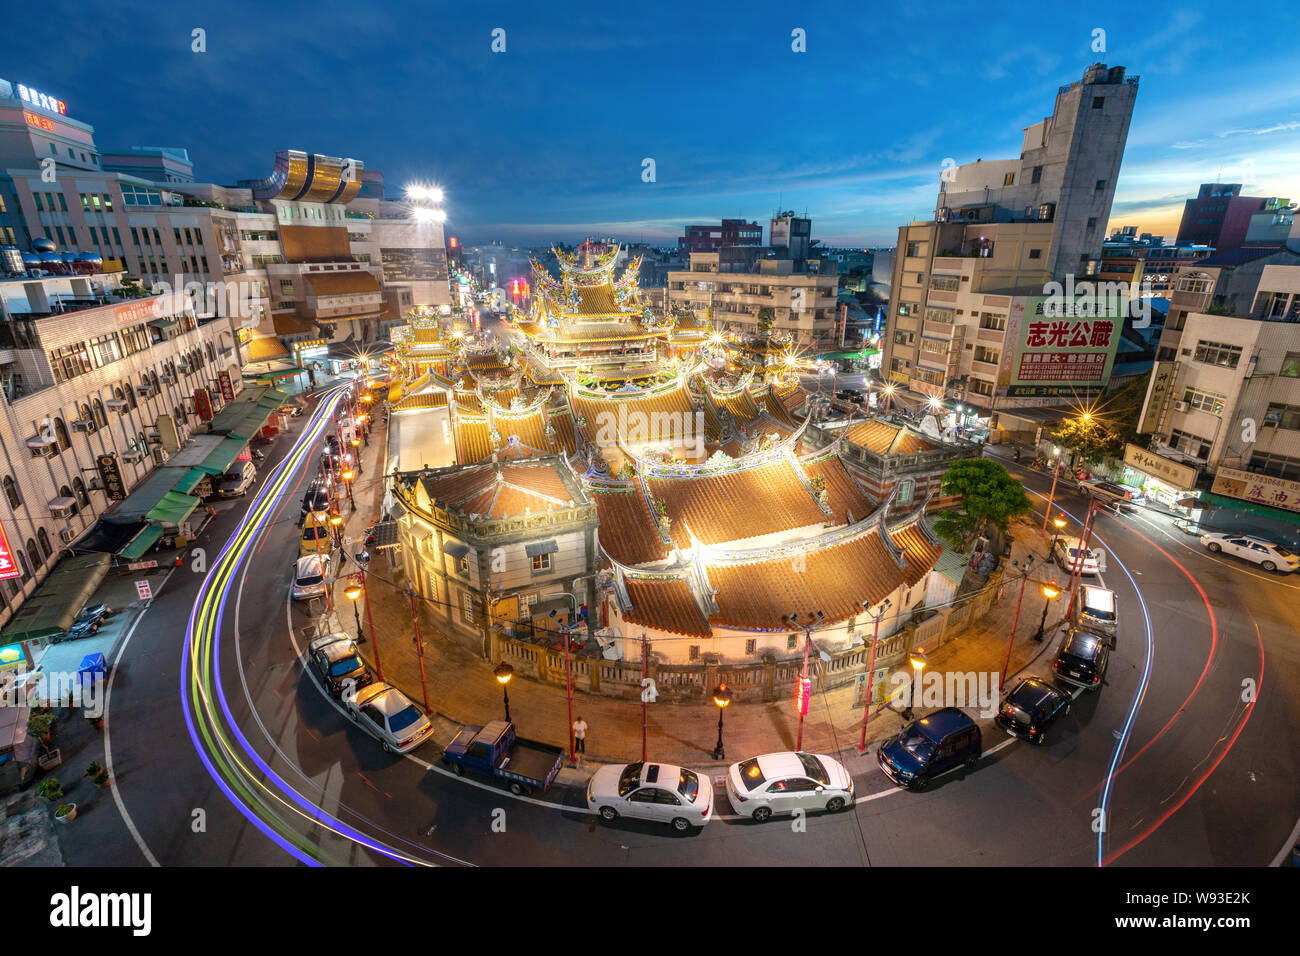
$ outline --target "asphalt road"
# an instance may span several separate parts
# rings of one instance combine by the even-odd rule
[[[454,777],[436,765],[438,748],[430,743],[406,758],[387,755],[325,696],[299,662],[306,612],[288,606],[288,572],[295,555],[300,474],[290,475],[258,532],[241,541],[216,627],[215,669],[202,694],[188,689],[196,724],[210,707],[212,728],[190,737],[180,697],[183,675],[199,672],[196,653],[185,667],[185,633],[206,575],[179,568],[122,653],[109,705],[114,780],[136,836],[119,820],[101,818],[95,846],[79,846],[70,863],[187,865],[382,864],[677,865],[1266,865],[1279,853],[1300,814],[1300,756],[1294,747],[1300,716],[1287,696],[1299,669],[1292,622],[1300,583],[1206,552],[1158,516],[1097,519],[1098,543],[1111,555],[1104,583],[1120,595],[1121,633],[1104,688],[1083,694],[1044,748],[1013,741],[984,720],[985,757],[975,769],[954,771],[920,795],[897,790],[868,762],[859,763],[857,806],[849,813],[811,815],[802,827],[780,819],[761,825],[731,819],[723,792],[718,817],[699,834],[677,834],[660,825],[622,820],[608,825],[586,812],[580,789],[555,786],[540,799],[519,799],[485,781]],[[259,501],[243,501],[220,513],[208,540],[228,536]],[[1040,509],[1051,479],[1014,466]],[[1082,499],[1065,494],[1058,504],[1077,519],[1087,510]],[[273,449],[261,475],[291,450],[287,435]],[[1045,673],[1055,648],[1049,644],[1029,672]],[[193,742],[208,739],[210,774]],[[195,809],[205,811],[204,832],[195,832]]]

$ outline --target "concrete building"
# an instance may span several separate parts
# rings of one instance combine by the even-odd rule
[[[1007,333],[1013,298],[1044,294],[1046,284],[1058,278],[1095,275],[1137,90],[1138,77],[1126,77],[1124,68],[1093,64],[1080,81],[1059,88],[1052,116],[1025,129],[1020,158],[950,167],[942,174],[934,219],[900,226],[889,289],[890,300],[881,371],[892,382],[926,398],[970,403],[981,417],[995,409],[1060,402],[1078,389],[1044,387],[1036,394],[1013,397],[998,395],[1018,345]]]
[[[1280,203],[1285,206],[1288,201],[1267,197],[1250,197],[1241,195],[1242,184],[1209,183],[1200,185],[1197,197],[1186,201],[1177,237],[1179,243],[1193,243],[1210,246],[1221,252],[1236,250],[1244,245],[1255,214],[1266,210],[1270,205]]]
[[[684,236],[678,238],[678,251],[682,254],[702,252],[715,252],[721,248],[729,246],[747,246],[756,247],[762,245],[762,226],[756,222],[748,222],[742,219],[722,219],[719,225],[686,225]]]

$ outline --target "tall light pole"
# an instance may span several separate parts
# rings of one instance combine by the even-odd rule
[[[428,696],[427,682],[425,670],[421,637],[414,589],[409,587],[407,591],[410,602],[414,639],[416,645],[421,675],[422,691],[426,717],[431,714]]]
[[[892,604],[892,599],[886,598],[875,615],[871,614],[866,601],[862,602],[868,617],[874,621],[873,636],[867,678],[867,687],[860,741],[858,748],[860,754],[866,752],[866,739],[867,725],[873,700],[874,682],[874,667],[876,656],[879,629],[881,620]]]
[[[494,676],[503,688],[503,694],[505,717],[507,723],[511,723],[511,718],[509,706],[508,685],[513,675],[514,670],[512,666],[503,660],[493,671]]]
[[[824,618],[823,611],[807,613],[808,621],[799,625],[797,613],[793,613],[782,619],[793,626],[803,628],[805,635],[803,663],[796,695],[798,723],[796,751],[802,751],[802,735],[804,720],[810,701],[811,691],[808,675],[808,668],[811,645],[811,630],[814,623]]]
[[[358,637],[357,642],[363,644],[366,640],[362,626],[357,602],[363,592],[361,585],[356,581],[356,577],[352,576],[351,580],[344,593],[354,608],[355,623]]]
[[[570,629],[576,630],[578,626],[577,620],[578,616],[577,598],[573,595],[565,591],[562,596],[570,600],[573,604],[574,611],[568,626],[560,625],[565,655],[566,693],[568,708],[570,766],[576,765],[575,744],[573,734],[573,688],[570,651]],[[557,612],[553,609],[549,616],[558,623]]]
[[[907,707],[901,715],[904,720],[912,720],[916,714],[914,708],[920,696],[922,671],[928,663],[928,659],[921,649],[917,649],[909,654],[909,661],[914,670],[914,681],[912,693]]]
[[[723,739],[723,713],[732,700],[734,695],[724,682],[715,687],[713,693],[713,701],[718,708],[718,733],[717,740],[713,754],[713,760],[725,760],[725,753]]]
[[[1067,523],[1063,513],[1058,513],[1058,515],[1051,520],[1056,530],[1049,548],[1049,560],[1055,558],[1055,548],[1062,532]]]
[[[1046,618],[1051,601],[1057,597],[1061,593],[1056,581],[1053,577],[1049,584],[1042,585],[1042,593],[1045,599],[1043,611],[1039,627],[1033,639],[1037,642],[1042,642],[1045,635],[1045,624]]]
[[[1016,610],[1008,640],[1007,650],[1001,672],[999,684],[999,692],[1005,685],[1005,680],[1019,617],[1025,589],[1033,561],[1033,555],[1026,557],[1025,565],[1021,566],[1018,562],[1013,562],[1021,576],[1021,581]]]
[[[1088,549],[1096,513],[1099,509],[1097,499],[1091,498],[1078,545],[1078,549],[1071,576],[1070,585],[1070,599],[1067,609],[1067,618],[1072,611],[1079,581],[1081,577],[1084,562],[1089,554]]]
[[[1061,453],[1058,446],[1056,453],[1055,464],[1053,471],[1053,480],[1045,512],[1043,527],[1040,533],[1042,537],[1046,537],[1046,532],[1047,524],[1054,501],[1054,496],[1061,465]]]

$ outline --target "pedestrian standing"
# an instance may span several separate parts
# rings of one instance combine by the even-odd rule
[[[588,726],[580,714],[573,723],[574,743],[575,753],[580,753],[585,755],[585,738]]]

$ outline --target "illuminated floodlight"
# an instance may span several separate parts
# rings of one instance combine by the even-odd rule
[[[425,207],[417,207],[412,211],[412,216],[417,222],[426,223],[442,223],[446,221],[446,213],[442,209],[438,209]]]

